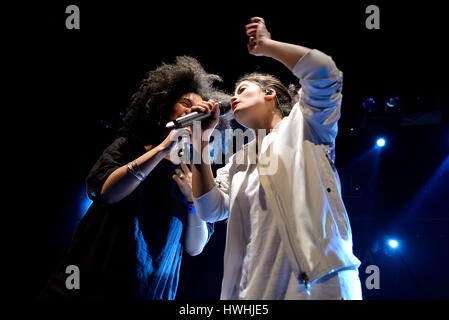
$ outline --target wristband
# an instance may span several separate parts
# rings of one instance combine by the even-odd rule
[[[134,161],[127,164],[128,172],[132,174],[135,178],[141,182],[144,181],[146,177],[142,172],[136,161]]]
[[[198,213],[196,211],[196,209],[193,202],[188,202],[187,206],[188,208],[188,213],[190,214],[194,214]]]

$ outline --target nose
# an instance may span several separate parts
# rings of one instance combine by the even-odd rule
[[[230,99],[231,103],[231,104],[235,102],[237,99],[237,98],[238,97],[234,96]]]

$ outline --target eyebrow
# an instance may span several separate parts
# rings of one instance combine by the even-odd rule
[[[184,97],[182,98],[181,99],[181,100],[185,100],[189,102],[191,105],[192,103],[191,99]]]

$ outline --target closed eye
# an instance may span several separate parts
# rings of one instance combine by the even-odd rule
[[[191,107],[192,103],[189,99],[185,98],[183,98],[180,103],[187,107]]]

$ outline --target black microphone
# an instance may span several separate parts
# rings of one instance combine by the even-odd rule
[[[201,112],[195,111],[180,117],[167,123],[166,126],[169,129],[179,128],[183,128],[189,126],[193,124],[193,121],[199,121],[210,117],[212,113]],[[231,109],[230,105],[226,104],[226,105],[221,102],[218,102],[221,116],[226,116],[226,115]]]

